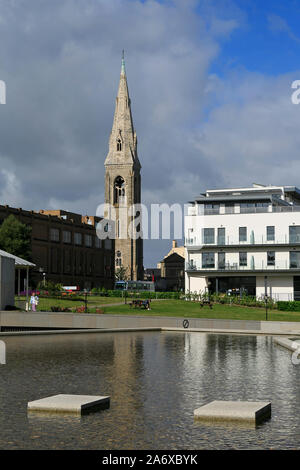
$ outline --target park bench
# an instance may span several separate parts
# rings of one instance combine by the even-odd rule
[[[201,309],[204,305],[205,307],[205,305],[210,307],[211,310],[213,306],[213,304],[210,299],[202,299],[204,300],[200,301],[200,305]]]
[[[139,308],[150,309],[150,300],[132,300],[129,304],[131,308]]]

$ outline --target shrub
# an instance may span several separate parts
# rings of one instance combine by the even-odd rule
[[[295,311],[299,312],[300,310],[300,301],[279,301],[278,300],[277,305],[278,310],[283,311]]]
[[[66,307],[55,306],[51,306],[51,311],[54,312],[71,312],[71,309]]]

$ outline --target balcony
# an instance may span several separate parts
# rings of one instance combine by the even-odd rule
[[[204,209],[202,213],[198,213],[190,214],[189,215],[197,216],[202,215],[217,215],[240,214],[246,214],[271,213],[296,212],[300,212],[300,204],[295,206],[280,206],[258,207],[225,207],[224,211],[219,209]]]
[[[265,237],[250,237],[251,239],[244,241],[240,241],[237,239],[226,238],[222,237],[208,243],[207,240],[201,240],[201,237],[185,238],[185,246],[188,248],[195,248],[199,249],[203,247],[207,247],[230,246],[234,247],[249,246],[266,246],[270,247],[280,245],[295,245],[300,244],[300,235],[295,235],[291,236],[285,235],[284,237],[273,240],[269,240]]]
[[[201,262],[185,262],[185,271],[206,272],[208,271],[213,272],[252,272],[265,271],[269,272],[276,271],[300,271],[300,263],[290,263],[288,260],[280,262],[277,262],[273,265],[268,265],[264,261],[256,264],[253,260],[245,266],[242,266],[237,263],[227,263],[223,264],[208,265],[205,267],[202,266]]]

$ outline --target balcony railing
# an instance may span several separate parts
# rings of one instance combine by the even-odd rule
[[[217,215],[240,214],[261,213],[276,212],[274,213],[293,212],[300,212],[300,204],[295,206],[286,206],[252,207],[226,207],[224,211],[219,209],[204,209],[201,214],[196,213],[188,215]]]
[[[186,271],[262,271],[291,270],[300,270],[300,263],[291,263],[287,260],[272,265],[268,265],[264,262],[257,263],[253,262],[248,263],[246,266],[242,266],[237,263],[232,263],[218,264],[212,265],[212,264],[204,266],[199,262],[186,262],[185,267]]]
[[[269,240],[265,237],[257,237],[253,238],[249,237],[249,239],[245,241],[240,241],[237,239],[225,238],[223,237],[217,238],[213,241],[208,242],[200,237],[185,238],[185,246],[189,247],[211,246],[227,246],[264,245],[272,246],[273,245],[283,245],[300,244],[300,235],[296,235],[290,236],[287,235],[283,237],[273,240]]]

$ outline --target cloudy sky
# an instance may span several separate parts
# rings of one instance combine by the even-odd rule
[[[121,51],[125,49],[126,67],[134,122],[138,137],[138,151],[142,166],[143,202],[147,204],[166,202],[183,204],[207,188],[230,187],[260,183],[300,185],[300,105],[291,104],[292,82],[300,79],[299,55],[300,51],[300,2],[295,0],[165,0],[0,0],[0,79],[7,83],[7,105],[0,105],[0,203],[27,209],[64,209],[85,214],[94,214],[98,205],[103,202],[104,162],[107,152],[120,71]],[[171,242],[165,241],[145,242],[145,267],[153,267],[165,254]]]

